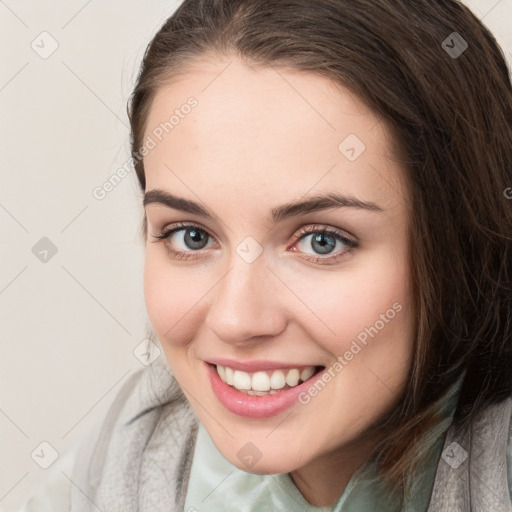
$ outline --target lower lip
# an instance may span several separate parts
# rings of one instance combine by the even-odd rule
[[[240,416],[251,418],[268,418],[279,414],[298,402],[298,398],[300,394],[308,389],[311,385],[321,374],[323,370],[315,374],[311,378],[299,385],[271,395],[260,396],[250,395],[239,391],[225,383],[219,376],[215,366],[207,363],[206,364],[212,389],[221,403],[231,412]]]

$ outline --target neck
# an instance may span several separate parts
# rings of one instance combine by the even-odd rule
[[[374,443],[367,442],[361,445],[355,446],[321,456],[302,467],[289,473],[295,485],[309,504],[316,506],[333,506],[338,502],[354,473],[367,461]]]

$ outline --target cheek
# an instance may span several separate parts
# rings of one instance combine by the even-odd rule
[[[200,317],[206,304],[205,295],[214,283],[209,283],[207,270],[203,275],[196,267],[183,265],[182,267],[170,265],[164,250],[160,248],[148,248],[145,255],[144,276],[144,294],[147,312],[152,326],[163,346],[168,345],[181,346],[191,342],[198,326]]]
[[[383,343],[398,343],[408,331],[404,329],[410,318],[409,303],[410,297],[406,286],[397,285],[397,281],[391,281],[381,274],[365,286],[360,279],[351,294],[344,294],[337,302],[336,307],[331,307],[329,311],[330,322],[334,331],[340,334],[342,339],[358,340],[363,346],[378,335]],[[380,276],[380,281],[376,280]]]
[[[311,319],[310,330],[316,334],[315,338],[333,339],[333,348],[343,340],[356,339],[361,332],[360,340],[364,342],[366,329],[375,326],[378,331],[398,333],[411,315],[410,306],[411,297],[409,273],[405,264],[401,264],[399,259],[390,253],[388,258],[369,258],[365,262],[361,259],[353,266],[340,273],[327,273],[316,277],[311,287],[312,280],[302,279],[302,285],[296,288],[298,297],[308,297],[304,302],[312,314],[307,313],[303,316],[305,326]],[[301,283],[297,278],[296,283]]]
[[[335,379],[346,389],[351,389],[357,396],[378,387],[398,390],[406,378],[411,362],[414,333],[413,328],[414,313],[411,301],[410,274],[403,255],[390,250],[384,251],[365,260],[361,259],[345,272],[317,280],[314,288],[310,288],[308,304],[318,317],[304,316],[303,329],[332,355],[334,361],[342,359],[335,373],[345,375],[340,379]],[[305,288],[298,293],[306,294]]]
[[[144,275],[144,293],[147,311],[152,325],[162,343],[165,338],[164,334],[170,335],[174,330],[173,326],[178,326],[180,318],[184,317],[189,301],[189,289],[183,285],[182,272],[172,271],[170,266],[165,264],[164,257],[155,249],[147,249],[145,258]]]

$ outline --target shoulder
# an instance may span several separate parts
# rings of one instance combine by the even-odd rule
[[[156,407],[178,396],[180,391],[165,362],[160,358],[155,364],[135,371],[127,378],[117,392],[105,415],[89,430],[85,436],[77,440],[41,477],[37,483],[31,490],[30,495],[20,506],[20,512],[69,512],[73,489],[73,482],[81,481],[90,484],[92,473],[100,469],[104,459],[102,451],[107,450],[112,437],[117,437],[122,426],[134,422]]]
[[[77,440],[68,450],[61,454],[57,461],[43,473],[35,485],[30,491],[29,495],[20,506],[19,512],[69,512],[70,508],[72,489],[72,475],[76,468],[88,463],[89,455],[103,432],[108,418],[112,416],[114,411],[118,411],[134,388],[136,381],[140,380],[141,372],[139,371],[125,382],[117,393],[105,416],[95,423],[91,429],[84,436]]]
[[[448,430],[442,454],[438,464],[429,512],[448,510],[456,512],[469,510],[470,505],[475,510],[484,510],[506,512],[512,512],[512,398],[510,397],[501,402],[488,406],[477,415],[467,429],[462,432],[457,431],[452,427]]]

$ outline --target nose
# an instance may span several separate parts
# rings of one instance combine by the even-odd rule
[[[252,338],[273,337],[283,332],[287,325],[286,310],[280,303],[280,299],[283,295],[283,284],[266,265],[264,258],[260,257],[252,263],[247,263],[236,256],[234,261],[226,274],[212,291],[212,302],[205,321],[206,325],[223,341],[234,345],[239,344],[246,345]]]

